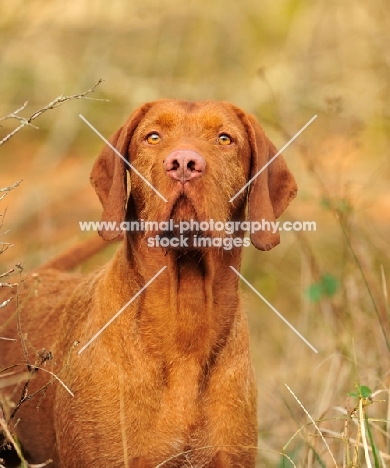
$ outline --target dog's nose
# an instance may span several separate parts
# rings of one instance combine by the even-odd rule
[[[205,170],[206,164],[202,156],[195,151],[187,150],[176,150],[169,154],[163,163],[167,175],[173,179],[181,181],[183,184],[188,181],[195,179],[201,176]]]

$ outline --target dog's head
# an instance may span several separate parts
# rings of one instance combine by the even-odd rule
[[[91,181],[103,206],[103,221],[114,221],[118,224],[126,218],[160,222],[173,219],[174,224],[184,221],[211,221],[225,223],[229,221],[243,221],[247,201],[249,220],[274,222],[283,212],[296,194],[298,188],[281,154],[267,166],[276,153],[275,148],[266,136],[256,119],[231,104],[216,101],[190,102],[171,100],[162,100],[143,105],[132,114],[124,126],[111,137],[110,144],[124,157],[122,158],[107,144],[96,161],[91,174]],[[268,250],[279,243],[279,233],[267,230],[254,232],[250,239],[257,249]],[[103,230],[98,233],[107,241],[118,236],[118,232]],[[254,177],[248,188],[236,195]],[[128,190],[126,169],[130,173]]]

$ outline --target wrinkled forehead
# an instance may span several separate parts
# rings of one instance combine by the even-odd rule
[[[242,134],[245,130],[241,120],[236,109],[231,104],[213,101],[193,102],[169,100],[155,102],[139,124],[137,129],[137,133],[145,130],[154,129],[178,130],[182,129],[191,134],[196,134],[208,132],[230,131]]]

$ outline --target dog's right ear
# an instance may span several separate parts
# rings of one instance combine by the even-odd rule
[[[90,179],[91,183],[97,194],[103,207],[102,222],[114,222],[119,229],[119,224],[124,220],[127,200],[127,176],[126,171],[129,167],[125,160],[129,163],[129,156],[128,152],[131,138],[137,126],[153,103],[147,103],[133,112],[124,126],[117,130],[109,141],[112,146],[106,145],[105,146],[95,162],[91,172]],[[114,229],[100,229],[99,234],[104,240],[109,241],[121,236],[121,231]],[[123,156],[124,160],[111,148],[113,147]]]

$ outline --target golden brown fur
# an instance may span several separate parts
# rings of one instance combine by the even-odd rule
[[[37,463],[53,458],[55,467],[70,468],[154,467],[166,460],[164,467],[194,467],[201,468],[254,467],[257,440],[256,388],[250,360],[247,324],[238,293],[239,279],[230,267],[240,268],[242,249],[152,248],[146,243],[151,233],[128,233],[112,260],[100,270],[87,276],[75,275],[46,268],[38,269],[38,279],[28,281],[32,289],[23,291],[24,302],[20,313],[22,330],[35,350],[50,349],[55,359],[45,364],[74,392],[74,398],[56,381],[42,396],[22,404],[16,416],[21,420],[15,429],[30,460]],[[96,162],[90,178],[103,206],[103,220],[118,221],[136,219],[159,221],[188,219],[229,221],[246,219],[249,200],[249,219],[273,221],[282,213],[296,193],[295,182],[281,155],[231,204],[229,200],[276,152],[255,119],[232,105],[213,101],[194,103],[164,100],[146,104],[135,111],[124,126],[115,133],[110,141],[154,186],[168,201],[164,202],[131,170],[126,190],[126,165],[107,145]],[[194,178],[183,183],[168,174],[165,161],[176,152],[195,157],[196,163],[205,162]],[[20,343],[0,341],[0,368],[22,362],[24,358]],[[167,267],[91,345],[78,355],[78,350],[128,302],[163,266]],[[279,243],[279,234],[261,230],[250,237],[258,249],[267,250]],[[29,393],[43,386],[52,376],[39,370],[29,387]],[[17,338],[14,319],[0,335]],[[157,145],[148,143],[147,137],[153,131],[162,137]],[[0,324],[13,312],[10,305],[0,311]],[[231,135],[231,145],[218,144],[220,133]],[[106,241],[115,238],[119,233],[103,230],[99,233]],[[33,364],[38,359],[29,346],[30,360]],[[12,398],[18,401],[17,391]]]

